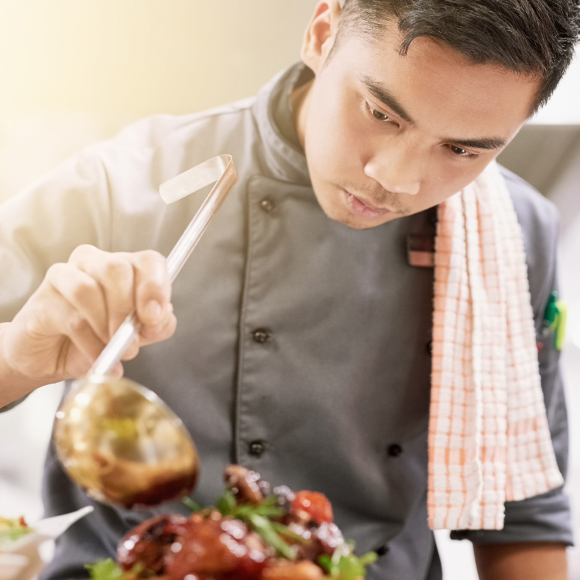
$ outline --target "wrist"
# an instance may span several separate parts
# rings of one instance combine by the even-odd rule
[[[46,383],[39,379],[31,379],[10,364],[7,354],[8,350],[6,343],[8,339],[8,331],[11,323],[0,323],[0,409],[32,392],[33,391]]]
[[[560,543],[542,542],[523,542],[519,543],[495,544],[474,546],[475,558],[480,580],[567,580],[566,546]]]

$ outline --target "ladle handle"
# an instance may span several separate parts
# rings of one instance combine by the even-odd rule
[[[238,182],[238,175],[230,155],[222,155],[193,168],[161,186],[161,194],[165,202],[170,203],[202,188],[217,180],[210,193],[176,244],[167,259],[167,265],[171,281],[173,283],[206,229],[212,218],[221,206],[231,189]],[[93,365],[88,374],[100,376],[109,375],[138,335],[140,326],[137,315],[134,310],[124,321]]]

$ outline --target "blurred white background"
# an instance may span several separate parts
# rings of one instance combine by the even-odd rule
[[[110,137],[130,121],[152,113],[188,113],[250,96],[278,70],[297,60],[302,33],[316,0],[165,0],[50,0],[0,0],[0,201],[13,195],[90,142]],[[550,133],[552,140],[563,142],[549,125],[578,125],[566,128],[565,153],[542,172],[546,159],[542,152],[528,153],[535,143],[524,133],[512,146],[519,173],[530,180],[558,205],[562,214],[561,263],[560,273],[562,294],[570,303],[569,331],[562,361],[567,386],[571,434],[571,457],[568,487],[575,509],[575,529],[580,531],[580,269],[577,264],[580,251],[580,62],[578,58],[549,105],[533,121]],[[9,517],[25,514],[31,522],[41,517],[40,485],[45,450],[62,387],[55,385],[38,390],[17,409],[0,415],[0,514]],[[450,541],[446,532],[436,533],[442,556],[446,580],[476,580],[470,543]],[[571,580],[580,580],[580,549],[569,550]]]

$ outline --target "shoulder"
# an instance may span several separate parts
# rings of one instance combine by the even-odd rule
[[[112,139],[96,144],[90,148],[89,154],[95,156],[102,165],[111,185],[125,181],[124,176],[130,175],[135,182],[148,181],[156,191],[160,183],[214,156],[226,153],[239,157],[246,153],[245,143],[256,131],[252,108],[254,97],[238,102],[202,112],[180,116],[163,114],[147,117],[128,126]]]
[[[126,127],[114,138],[102,144],[103,148],[127,149],[145,151],[145,150],[156,151],[178,147],[182,148],[194,143],[200,143],[205,151],[211,150],[213,143],[218,150],[230,136],[239,132],[241,128],[253,122],[253,118],[251,108],[255,98],[249,98],[234,103],[197,113],[182,115],[159,114],[142,119]]]
[[[246,122],[251,115],[251,108],[254,101],[254,97],[201,112],[184,115],[159,114],[145,118],[130,125],[120,132],[116,138],[117,144],[158,147],[164,144],[173,138],[179,138],[180,135],[187,136],[222,127],[230,129]]]
[[[520,225],[525,232],[530,231],[530,232],[546,234],[551,238],[557,238],[559,227],[559,215],[555,205],[519,176],[500,165],[500,170],[503,177],[509,190]]]
[[[524,180],[512,172],[500,166],[500,170],[508,188],[522,232],[526,256],[532,301],[535,314],[543,310],[543,306],[555,284],[556,258],[559,229],[559,215],[555,205]]]

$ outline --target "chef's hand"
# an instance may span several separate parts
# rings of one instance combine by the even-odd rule
[[[112,336],[131,311],[135,309],[142,324],[139,336],[122,359],[129,360],[136,356],[140,347],[169,338],[175,331],[176,321],[170,301],[171,286],[165,258],[153,250],[134,253],[107,253],[86,244],[74,250],[67,264],[55,264],[49,269],[43,282],[11,323],[0,325],[0,384],[8,387],[11,377],[13,383],[29,385],[28,392],[41,385],[83,376],[90,368]],[[120,362],[113,373],[119,376],[123,373]],[[7,403],[0,386],[0,406]],[[19,386],[17,395],[28,394]]]

